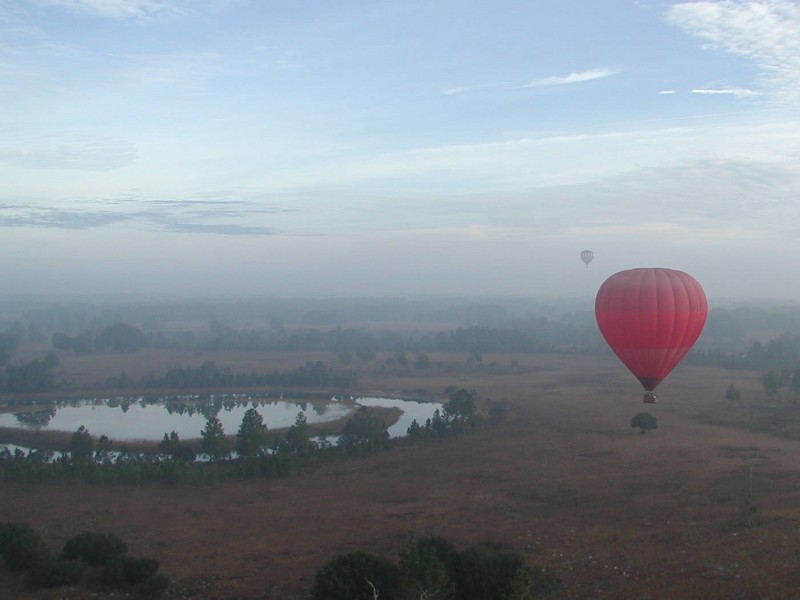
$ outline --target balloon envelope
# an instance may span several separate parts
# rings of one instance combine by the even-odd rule
[[[637,268],[616,273],[607,279],[598,290],[595,303],[596,319],[601,332],[609,345],[623,363],[639,380],[645,389],[652,392],[687,354],[701,333],[707,319],[707,301],[703,289],[693,277],[681,271],[663,268]]]
[[[589,263],[593,260],[594,254],[592,250],[584,250],[580,253],[580,257],[582,261],[588,267]]]

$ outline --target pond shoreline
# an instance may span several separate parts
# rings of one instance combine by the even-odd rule
[[[11,445],[56,452],[67,451],[74,432],[30,430],[14,428],[0,427],[0,447]],[[109,449],[114,450],[120,450],[124,448],[137,452],[154,453],[158,451],[158,441],[139,440],[118,441],[111,439]],[[351,416],[347,415],[335,421],[307,425],[311,439],[320,435],[338,435]],[[402,410],[391,408],[371,407],[366,410],[377,415],[389,426],[393,425],[402,415]],[[182,443],[199,451],[201,439],[199,435],[191,438],[181,438]],[[268,427],[268,434],[270,438],[277,437],[285,432],[289,427]],[[237,435],[233,433],[224,435],[232,448],[235,443]],[[91,435],[96,443],[98,436]]]
[[[283,388],[272,389],[256,388],[185,390],[143,390],[139,393],[132,394],[130,389],[108,391],[112,393],[96,394],[97,390],[86,390],[82,392],[35,394],[0,398],[0,414],[15,414],[40,411],[65,406],[82,401],[89,403],[137,403],[141,402],[165,405],[190,405],[203,406],[212,401],[267,403],[278,402],[319,403],[340,402],[360,406],[356,400],[363,398],[391,398],[395,400],[425,404],[436,404],[441,401],[426,397],[392,394],[385,391],[338,391]],[[0,426],[0,446],[7,444],[55,452],[67,450],[74,431],[56,430]],[[310,437],[338,435],[352,416],[352,412],[330,421],[308,423]],[[111,438],[111,449],[127,449],[144,452],[156,452],[160,440],[148,439],[134,439],[116,440]],[[403,417],[404,411],[396,407],[369,406],[362,408],[378,416],[389,427],[395,425]],[[271,435],[279,438],[291,425],[270,425],[269,421],[265,421]],[[199,448],[201,439],[198,430],[197,435],[181,437],[181,441],[190,446]],[[235,443],[236,434],[228,431],[225,436],[231,443]],[[91,436],[96,440],[102,435],[88,429]]]
[[[286,396],[299,400],[329,400],[334,397],[339,398],[354,398],[377,396],[394,398],[407,401],[428,402],[442,402],[427,395],[413,394],[381,390],[364,390],[360,391],[335,389],[325,390],[303,388],[271,387],[258,387],[224,388],[190,388],[186,389],[164,388],[154,388],[138,389],[134,388],[108,389],[84,388],[80,390],[58,391],[22,394],[0,394],[0,413],[11,412],[20,412],[21,407],[40,407],[60,401],[79,400],[99,400],[103,399],[152,397],[163,398],[171,397],[188,399],[193,396],[207,400],[215,396],[266,394],[270,397]]]

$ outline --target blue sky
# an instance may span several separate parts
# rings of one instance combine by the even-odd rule
[[[0,6],[0,209],[0,294],[275,295],[438,295],[591,296],[612,272],[641,265],[686,269],[703,284],[710,298],[800,300],[800,280],[794,277],[800,243],[800,2],[792,0],[655,2],[643,0],[478,1],[116,0],[5,0]],[[597,256],[587,270],[578,258],[585,247]]]

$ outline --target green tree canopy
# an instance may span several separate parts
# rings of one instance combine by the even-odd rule
[[[311,451],[311,443],[309,437],[309,427],[307,423],[307,419],[304,413],[302,412],[297,414],[295,422],[286,432],[286,442],[290,452],[298,456],[307,456]]]
[[[781,373],[775,370],[771,370],[763,375],[762,381],[764,389],[767,395],[772,396],[776,394],[784,387],[785,383]]]
[[[456,431],[465,428],[474,429],[477,419],[476,393],[462,388],[450,393],[449,400],[443,408],[444,418]]]
[[[346,423],[340,436],[337,445],[347,452],[368,452],[384,448],[388,445],[389,435],[387,427],[379,417],[365,407],[360,407],[353,417]]]
[[[432,600],[449,600],[453,598],[455,593],[455,585],[451,580],[444,562],[439,556],[435,548],[428,545],[421,545],[412,539],[406,546],[400,554],[399,565],[402,581],[404,598],[424,598]]]
[[[6,378],[5,391],[21,393],[41,392],[53,390],[56,386],[54,376],[51,370],[54,366],[52,360],[46,362],[35,359],[27,363],[19,366],[9,365],[6,368]]]
[[[236,450],[239,455],[244,458],[254,458],[262,454],[267,440],[267,426],[264,424],[262,415],[254,408],[252,407],[245,412],[237,435]]]
[[[196,457],[194,450],[190,447],[182,443],[177,432],[173,430],[168,434],[165,433],[162,441],[158,445],[160,452],[170,456],[174,459],[179,460],[184,460],[188,462],[194,461]]]
[[[399,573],[397,567],[384,557],[358,551],[334,557],[317,572],[312,591],[312,600],[373,600],[377,597],[381,600],[400,600]]]
[[[207,421],[205,426],[201,433],[201,447],[202,451],[209,455],[212,461],[220,460],[228,457],[229,450],[222,423],[217,416],[211,416]]]
[[[72,463],[78,466],[85,466],[92,461],[93,455],[94,443],[88,430],[82,424],[72,435],[69,446],[70,457]]]
[[[651,414],[646,412],[639,412],[631,419],[631,428],[640,428],[642,434],[646,433],[647,430],[654,430],[658,428],[657,418]]]

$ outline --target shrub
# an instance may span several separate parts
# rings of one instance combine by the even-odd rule
[[[64,545],[63,554],[64,558],[82,560],[91,566],[103,565],[114,559],[123,555],[127,552],[127,545],[115,535],[92,532],[86,532],[68,540]]]
[[[376,590],[381,600],[394,600],[400,597],[401,582],[397,567],[385,558],[362,552],[352,552],[332,559],[317,572],[312,591],[312,599],[317,600],[373,600]]]
[[[107,563],[100,577],[101,581],[106,584],[117,587],[141,584],[153,577],[157,572],[159,568],[159,562],[154,559],[138,557],[120,556]]]
[[[337,556],[326,563],[316,574],[311,599],[316,600],[386,600],[429,598],[463,600],[529,600],[543,597],[557,589],[559,582],[554,573],[548,569],[528,565],[521,555],[492,544],[469,548],[459,553],[451,542],[443,538],[433,537],[409,542],[400,554],[399,567],[382,557],[359,552]]]
[[[49,557],[35,565],[31,572],[31,583],[44,587],[58,587],[73,584],[79,582],[83,576],[85,569],[85,564],[77,560],[57,559]]]
[[[557,585],[557,580],[551,572],[542,568],[531,569],[519,554],[491,545],[470,548],[459,554],[458,568],[454,578],[456,583],[457,597],[464,600],[493,600],[497,598],[526,597],[538,597],[553,591]]]
[[[4,554],[6,548],[11,541],[16,538],[23,535],[35,535],[35,531],[28,524],[20,522],[0,524],[0,554]]]
[[[656,417],[649,413],[645,412],[639,412],[631,420],[631,428],[640,428],[640,431],[643,435],[648,430],[654,430],[658,428],[658,422]]]
[[[11,570],[26,570],[32,568],[49,557],[49,552],[44,540],[36,532],[27,532],[19,535],[11,539],[5,547],[4,551],[4,555],[6,566]]]
[[[165,576],[161,574],[156,574],[135,587],[139,597],[149,600],[155,600],[162,597],[166,591],[169,585],[169,579]]]
[[[404,598],[436,598],[442,600],[448,600],[454,597],[455,585],[450,578],[445,565],[433,547],[420,548],[419,544],[411,540],[400,554],[399,567],[403,581]]]
[[[338,440],[337,446],[344,449],[346,453],[366,453],[388,447],[389,434],[386,426],[380,418],[365,407],[360,407],[353,417],[346,423]]]
[[[444,564],[449,574],[453,574],[457,571],[459,560],[459,553],[451,542],[445,538],[434,536],[435,537],[423,538],[417,542],[417,546],[421,552],[427,552],[432,551],[437,558]]]

